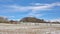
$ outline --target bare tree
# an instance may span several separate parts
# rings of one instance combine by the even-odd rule
[[[8,18],[6,17],[1,17],[0,15],[0,23],[4,23],[8,22]]]

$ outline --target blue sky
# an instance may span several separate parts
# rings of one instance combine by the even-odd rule
[[[34,17],[46,20],[57,21],[59,21],[60,19],[60,15],[59,17],[60,13],[60,0],[0,0],[0,16],[8,17],[10,19],[15,20],[19,20],[25,17]]]

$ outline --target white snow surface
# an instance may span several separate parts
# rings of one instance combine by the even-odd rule
[[[33,32],[29,34],[59,34],[60,34],[60,24],[55,24],[43,23],[27,23],[15,24],[10,24],[0,23],[0,33],[3,34],[28,34],[30,33],[28,32]],[[13,32],[14,33],[11,32],[12,30]],[[10,32],[12,33],[7,33]],[[26,33],[27,31],[28,33]],[[19,29],[21,30],[18,30]],[[16,31],[15,32],[15,30],[16,30]],[[21,31],[21,32],[20,33],[20,31]]]

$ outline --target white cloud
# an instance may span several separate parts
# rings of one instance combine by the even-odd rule
[[[40,17],[44,15],[42,14],[30,14],[27,16],[32,17]]]
[[[31,3],[34,7],[32,9],[33,11],[42,10],[49,10],[56,6],[60,6],[60,2],[56,2],[56,3],[47,4],[35,3]]]
[[[40,6],[44,5],[48,5],[50,4],[46,4],[36,3],[29,3],[34,6],[35,4],[35,6],[39,6],[42,5]]]
[[[21,6],[13,5],[9,5],[11,6],[6,6],[4,7],[8,9],[4,9],[1,11],[8,11],[12,12],[10,11],[14,12],[18,11],[16,12],[20,11],[18,12],[24,12],[30,10],[34,11],[43,10],[48,10],[48,9],[53,7],[49,6]]]
[[[54,6],[60,6],[60,2],[55,2],[57,3],[53,3]]]
[[[31,13],[27,14],[30,16],[35,16],[39,17],[43,15],[44,14],[36,14],[38,10],[39,11],[44,10],[42,11],[47,10],[49,10],[56,6],[60,6],[60,2],[55,3],[47,4],[35,3],[35,5],[33,4],[35,6],[26,6],[14,5],[6,5],[0,6],[0,7],[4,9],[2,10],[0,10],[0,11],[5,12],[25,12],[31,10],[32,10]],[[37,5],[37,6],[36,7],[36,5]]]
[[[6,16],[2,15],[2,17],[0,14],[0,17],[11,18],[15,18],[15,16]]]
[[[44,15],[45,14],[40,14],[40,13],[36,11],[33,11],[27,14],[29,15],[26,16],[33,17],[40,17]]]
[[[0,11],[5,12],[26,12],[27,11],[32,10],[31,13],[28,14],[28,16],[35,16],[39,17],[44,15],[42,14],[38,14],[37,11],[39,11],[44,10],[42,11],[46,10],[49,10],[56,6],[60,6],[60,2],[56,2],[58,3],[45,4],[37,3],[38,4],[34,3],[39,6],[34,6],[36,5],[32,6],[26,6],[14,5],[4,5],[2,6],[3,10],[0,10]],[[0,5],[0,7],[1,7],[1,6]]]
[[[52,19],[49,21],[54,22],[58,22],[56,21],[60,22],[60,18],[55,18],[57,19]]]
[[[41,4],[39,5],[39,3],[35,4],[38,5],[40,6],[34,6],[36,5],[32,6],[23,6],[13,5],[7,7],[9,7],[16,11],[26,11],[30,10],[34,11],[43,10],[47,10],[51,9],[56,6],[60,6],[60,3],[58,1],[57,3],[45,4]]]
[[[40,14],[39,12],[42,10],[44,11],[44,10],[49,10],[52,9],[53,7],[55,7],[55,6],[60,6],[60,3],[58,2],[57,3],[51,3],[51,4],[41,4],[41,3],[37,3],[36,5],[33,6],[20,6],[20,5],[3,5],[3,6],[0,6],[0,8],[4,8],[2,10],[0,10],[1,12],[9,12],[10,13],[10,12],[26,12],[26,11],[32,10],[30,13],[27,14],[27,16],[30,16],[30,17],[40,17],[43,16],[44,14]],[[51,21],[59,21],[60,22],[60,19],[59,18],[58,19],[51,19]],[[4,16],[4,17],[8,17],[8,18],[15,18],[15,16]],[[37,12],[38,10],[39,12]],[[19,20],[18,18],[17,20]],[[36,6],[36,5],[38,5]]]
[[[60,6],[60,2],[57,2],[57,3],[45,4],[40,4],[42,3],[38,4],[40,3],[34,3],[39,6],[34,6],[36,5],[32,6],[26,6],[14,5],[3,5],[2,7],[0,6],[2,9],[3,7],[3,10],[0,10],[1,11],[14,12],[19,12],[17,11],[22,12],[24,12],[29,10],[36,11],[45,10],[49,10],[56,6]],[[4,8],[5,8],[6,9],[4,9]]]
[[[39,6],[42,5],[40,6],[52,5],[57,6],[55,5],[60,6],[60,2],[57,2],[53,3],[48,3],[50,4],[42,3],[29,3],[34,6],[35,4],[35,6]]]
[[[36,11],[43,10],[48,10],[53,7],[49,6],[36,6],[32,8],[32,11]]]

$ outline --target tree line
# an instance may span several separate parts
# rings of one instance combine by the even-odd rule
[[[17,24],[17,22],[26,22],[37,23],[51,23],[50,21],[48,21],[48,22],[43,19],[39,19],[35,17],[25,17],[18,21],[10,20],[8,18],[4,17],[0,17],[0,23],[12,23]],[[60,22],[56,21],[58,22],[52,22],[53,23],[57,23],[60,24]]]

